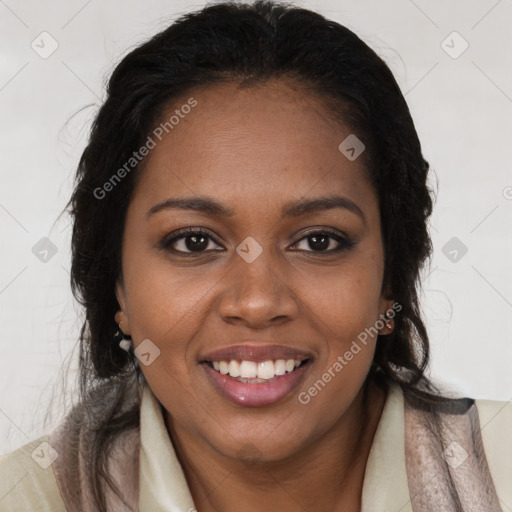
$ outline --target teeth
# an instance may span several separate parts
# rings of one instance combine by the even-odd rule
[[[260,379],[270,379],[274,377],[274,365],[273,361],[270,360],[268,361],[258,363],[257,376]]]
[[[256,378],[257,376],[257,363],[250,361],[242,361],[240,365],[240,377],[245,378]]]
[[[257,379],[259,382],[272,379],[276,376],[284,375],[286,373],[290,373],[300,366],[301,360],[287,359],[289,360],[279,359],[275,361],[269,360],[262,362],[256,362],[244,360],[240,362],[236,360],[226,361],[213,361],[213,368],[224,375],[228,375],[247,383],[247,379]]]
[[[240,370],[240,364],[236,361],[232,360],[229,364],[229,369],[228,373],[229,373],[231,377],[239,377],[241,373]]]
[[[276,375],[284,375],[286,371],[286,362],[284,359],[280,359],[276,361],[274,367],[275,365],[274,371]]]

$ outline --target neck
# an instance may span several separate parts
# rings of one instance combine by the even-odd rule
[[[207,445],[199,445],[201,441],[190,439],[187,432],[178,425],[166,413],[166,423],[198,512],[233,512],[241,510],[252,512],[264,510],[294,511],[302,509],[312,512],[329,511],[359,512],[361,504],[361,496],[367,460],[386,397],[386,393],[370,382],[362,388],[346,412],[332,428],[311,444],[284,460],[274,461],[247,461],[243,462],[225,457]]]

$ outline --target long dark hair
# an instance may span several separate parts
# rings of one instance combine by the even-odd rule
[[[93,123],[88,143],[78,165],[75,188],[68,206],[73,219],[71,284],[75,298],[85,307],[85,318],[80,335],[79,379],[82,402],[90,398],[92,390],[107,382],[111,392],[104,398],[105,414],[91,455],[91,470],[98,507],[105,509],[104,482],[113,487],[105,468],[111,442],[121,432],[138,427],[139,417],[136,410],[122,411],[122,404],[133,391],[133,380],[144,381],[140,371],[134,364],[133,356],[120,349],[115,339],[117,328],[113,318],[119,307],[115,294],[115,283],[121,272],[121,246],[126,212],[143,165],[136,166],[103,197],[98,192],[146,141],[167,107],[193,87],[230,81],[244,88],[276,77],[291,80],[319,96],[330,113],[351,129],[366,145],[364,156],[368,175],[378,195],[385,257],[383,289],[389,286],[390,296],[401,306],[392,334],[379,337],[369,378],[382,383],[394,381],[414,394],[418,390],[436,391],[425,374],[429,359],[429,342],[418,301],[421,270],[433,250],[426,223],[432,211],[431,191],[427,184],[429,165],[423,157],[417,134],[407,105],[391,72],[382,59],[349,29],[314,12],[288,4],[257,0],[253,5],[230,2],[213,5],[185,15],[125,56],[114,70],[108,83],[107,96]]]

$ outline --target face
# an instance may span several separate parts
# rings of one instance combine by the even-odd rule
[[[381,294],[384,265],[378,199],[366,177],[362,158],[348,159],[337,147],[352,131],[326,114],[320,99],[294,85],[276,81],[242,90],[232,83],[193,90],[162,117],[166,120],[192,96],[198,104],[158,141],[148,156],[127,213],[123,245],[122,272],[116,290],[122,311],[122,331],[132,336],[147,382],[166,410],[167,423],[178,434],[228,457],[239,458],[251,447],[261,459],[278,460],[299,452],[348,417],[366,378],[374,354],[376,334],[362,336],[393,304]]]

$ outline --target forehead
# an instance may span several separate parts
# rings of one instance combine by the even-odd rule
[[[225,83],[191,90],[177,100],[162,115],[152,135],[155,145],[148,155],[136,193],[148,202],[156,203],[167,197],[205,195],[221,198],[224,203],[252,208],[256,205],[281,204],[287,200],[338,192],[360,203],[376,202],[376,198],[366,176],[366,171],[362,157],[351,162],[339,149],[339,144],[352,134],[350,128],[332,117],[317,95],[293,83],[275,80],[264,84],[241,89],[234,83]],[[181,107],[195,103],[192,109]]]

